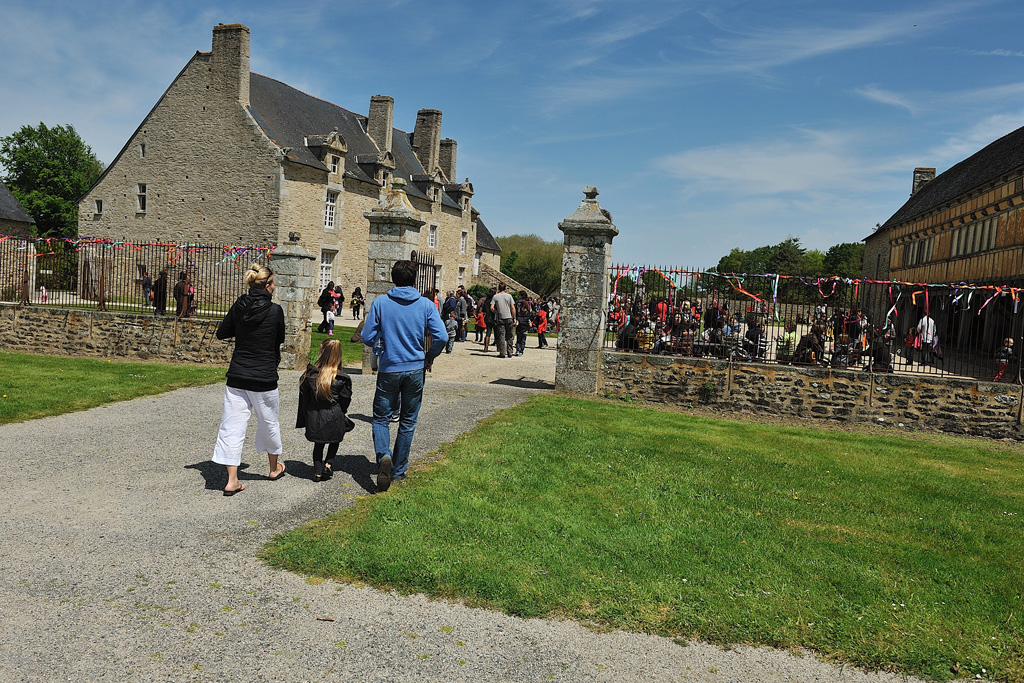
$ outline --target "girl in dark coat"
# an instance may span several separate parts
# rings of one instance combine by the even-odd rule
[[[329,339],[322,343],[317,363],[308,365],[300,383],[298,413],[295,428],[305,428],[305,438],[313,443],[314,481],[329,479],[333,473],[332,462],[338,451],[339,445],[345,434],[354,428],[354,424],[346,415],[352,396],[352,382],[341,367],[342,359],[342,349],[339,340]],[[325,443],[327,447],[326,460],[324,456]]]

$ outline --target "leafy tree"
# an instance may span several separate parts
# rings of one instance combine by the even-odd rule
[[[614,291],[619,295],[632,295],[636,290],[636,281],[629,275],[625,275],[617,276],[613,273],[610,278],[610,291]],[[617,287],[616,286],[616,280],[618,280]]]
[[[500,271],[516,280],[516,276],[515,271],[519,256],[516,251],[510,251],[502,256],[501,262]]]
[[[800,275],[812,277],[818,277],[822,275],[824,271],[823,265],[824,255],[820,250],[810,250],[805,253]]]
[[[799,243],[799,238],[789,237],[773,248],[773,252],[768,261],[768,267],[771,272],[784,275],[801,275],[805,262],[804,258],[806,251]]]
[[[546,241],[536,235],[514,235],[496,239],[506,256],[502,258],[502,271],[530,289],[542,295],[549,295],[560,287],[563,249],[563,244],[559,241]]]
[[[823,263],[824,275],[834,275],[846,278],[856,279],[861,277],[863,272],[863,255],[865,246],[863,242],[837,244],[829,248],[825,254]]]
[[[23,126],[19,131],[0,139],[0,162],[7,171],[2,180],[35,220],[37,234],[46,237],[77,237],[78,200],[96,183],[104,168],[89,145],[85,144],[71,125],[50,127],[40,122],[39,127]]]

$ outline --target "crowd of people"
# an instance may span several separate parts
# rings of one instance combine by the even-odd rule
[[[538,297],[533,299],[524,291],[513,297],[502,282],[495,288],[491,288],[477,300],[463,287],[450,291],[442,298],[437,289],[423,291],[422,296],[432,301],[453,334],[446,351],[451,354],[454,342],[466,342],[471,322],[474,330],[474,341],[483,345],[483,353],[490,352],[493,334],[494,348],[500,358],[523,356],[527,347],[528,335],[532,332],[537,334],[537,348],[548,348],[546,335],[550,328],[558,331],[560,306],[557,298]]]
[[[323,320],[318,326],[318,332],[326,333],[332,337],[336,319],[342,312],[346,301],[341,285],[337,285],[331,280],[321,292],[316,303],[323,316]],[[351,310],[352,320],[361,320],[361,313],[365,303],[365,299],[361,291],[361,287],[357,286],[351,294],[349,301],[349,306]]]
[[[890,323],[872,324],[864,311],[856,307],[829,311],[823,303],[816,306],[812,314],[785,321],[775,322],[766,305],[742,312],[742,318],[714,299],[704,306],[686,299],[675,301],[670,297],[625,298],[613,297],[609,306],[609,330],[614,336],[616,349],[658,354],[768,360],[774,343],[774,360],[780,363],[869,369],[878,372],[892,372],[901,361],[905,367],[943,364],[943,353],[936,324],[927,311],[921,311],[917,321],[901,339]],[[1000,381],[1013,357],[1013,339],[1006,339],[996,355],[997,367],[995,381]]]

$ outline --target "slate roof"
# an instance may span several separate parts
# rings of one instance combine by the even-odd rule
[[[288,156],[291,161],[323,170],[325,166],[305,144],[305,137],[325,136],[336,128],[348,145],[345,166],[345,175],[368,183],[376,183],[364,166],[356,162],[356,156],[367,155],[376,156],[380,151],[365,131],[366,117],[302,92],[277,80],[255,73],[250,73],[250,102],[249,111],[268,137],[280,147],[289,148]],[[406,187],[407,194],[424,200],[429,199],[423,190],[411,181],[412,175],[426,173],[411,147],[411,134],[393,128],[392,152],[396,166],[394,174],[410,181]],[[458,210],[461,206],[445,193],[442,193],[442,204]]]
[[[26,211],[20,203],[3,183],[0,183],[0,219],[17,222],[22,222],[30,225],[35,223],[34,219]]]
[[[1024,165],[1024,126],[995,141],[973,155],[953,166],[928,183],[914,195],[875,232],[880,233],[889,228],[928,212],[964,194]]]
[[[482,220],[478,216],[476,221],[477,225],[476,236],[476,243],[482,248],[501,253],[501,248]]]

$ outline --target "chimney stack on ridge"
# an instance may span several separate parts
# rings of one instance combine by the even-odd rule
[[[412,147],[426,174],[432,173],[439,165],[440,147],[440,136],[442,111],[433,109],[421,109],[417,113]]]
[[[367,134],[376,144],[380,152],[391,152],[393,139],[393,114],[394,100],[391,96],[379,95],[371,96],[367,127]]]
[[[936,168],[925,168],[919,167],[914,169],[913,180],[913,184],[911,196],[914,196],[922,187],[935,178],[936,174]]]
[[[242,24],[219,24],[213,28],[211,66],[211,85],[232,100],[236,100],[244,106],[249,106],[250,30]]]
[[[440,141],[439,164],[449,183],[456,183],[456,164],[457,142],[452,139],[446,138]]]

